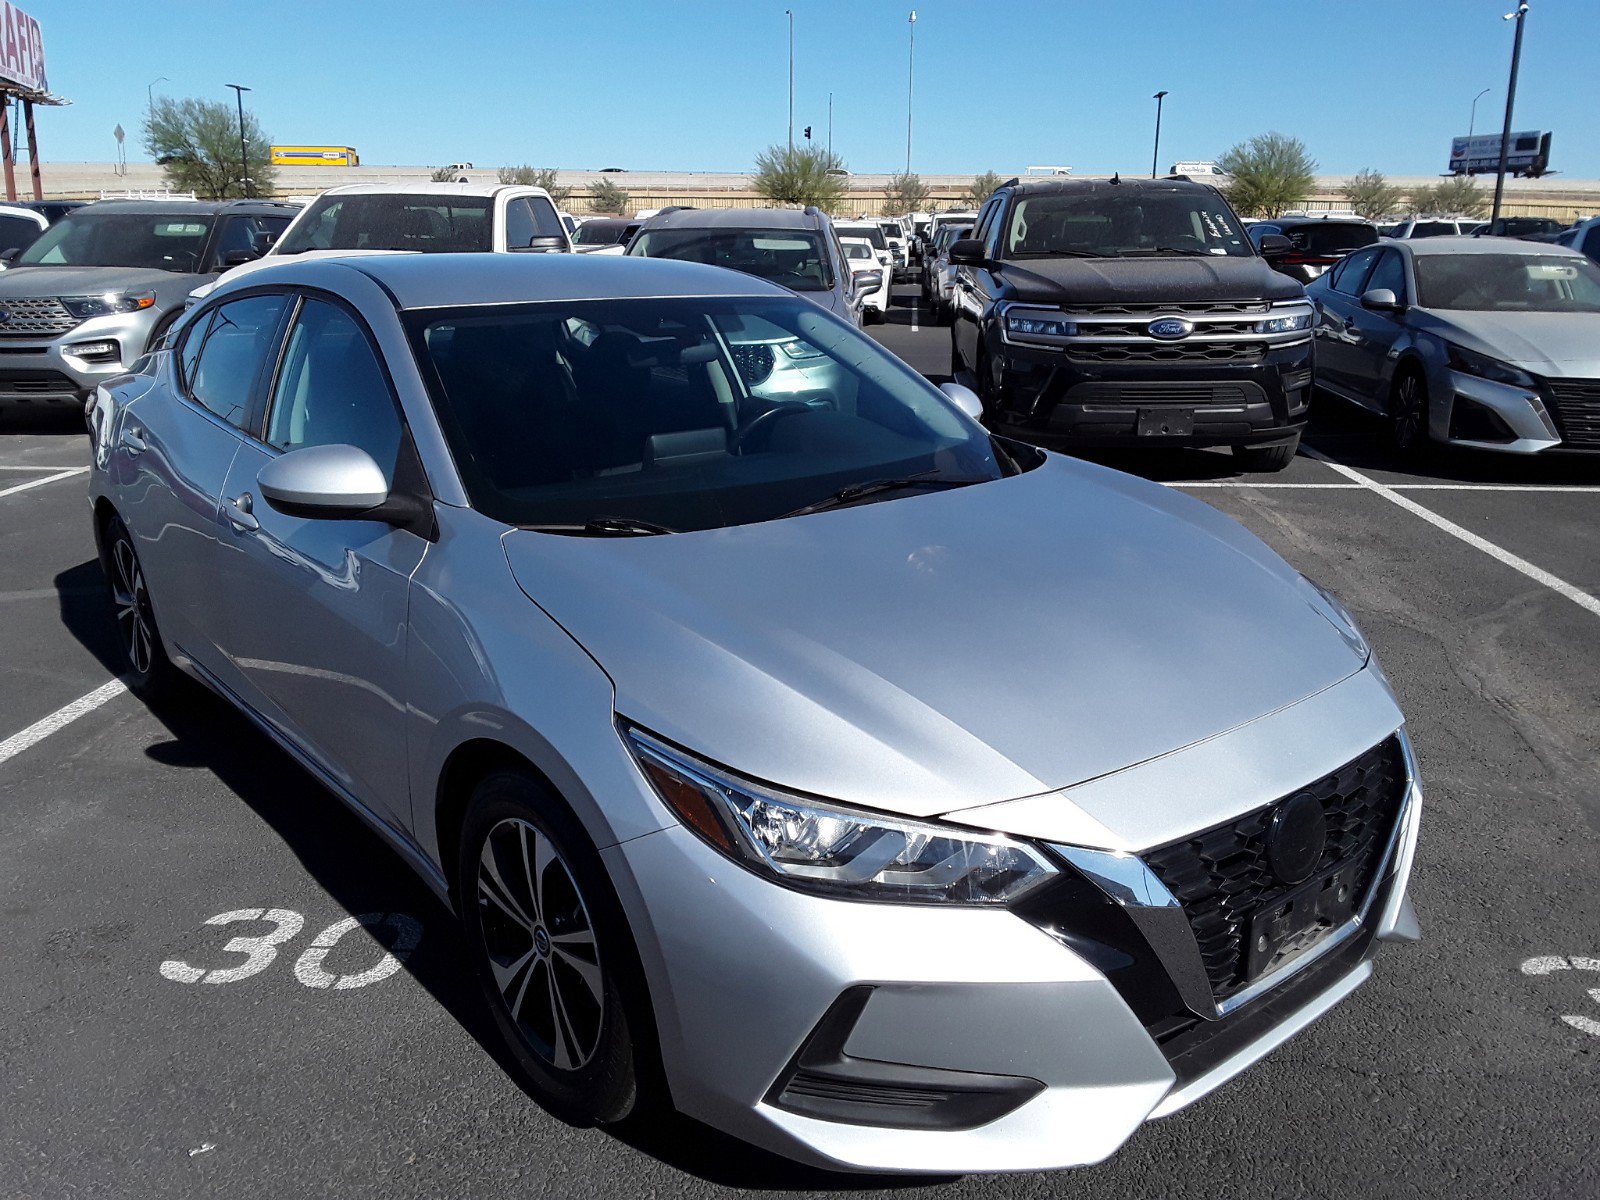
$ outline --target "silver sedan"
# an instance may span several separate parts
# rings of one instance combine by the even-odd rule
[[[625,257],[435,255],[287,262],[218,289],[135,374],[101,387],[91,407],[93,520],[135,689],[181,701],[198,681],[237,707],[388,841],[458,915],[497,1024],[532,1093],[570,1120],[605,1123],[660,1103],[812,1165],[901,1172],[1033,1170],[1102,1160],[1148,1119],[1183,1109],[1328,1011],[1370,976],[1377,943],[1419,936],[1406,893],[1422,802],[1399,707],[1346,610],[1225,516],[1176,491],[985,435],[970,391],[932,386],[842,320],[770,283],[708,266]]]
[[[1316,382],[1320,388],[1389,418],[1396,448],[1411,454],[1438,442],[1522,455],[1553,450],[1600,450],[1600,267],[1572,249],[1511,239],[1441,237],[1422,240],[1386,241],[1353,254],[1306,288],[1316,307]]]

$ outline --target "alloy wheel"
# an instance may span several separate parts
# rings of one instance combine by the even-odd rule
[[[1426,404],[1422,383],[1417,375],[1408,373],[1396,384],[1394,411],[1394,436],[1397,446],[1404,451],[1413,450],[1425,438]]]
[[[149,674],[154,663],[154,621],[144,577],[131,543],[123,536],[114,543],[112,553],[114,577],[112,592],[118,628],[124,647],[134,671],[141,675]]]
[[[498,822],[489,832],[479,856],[477,898],[485,948],[497,990],[526,1045],[547,1065],[559,1071],[578,1071],[595,1055],[604,1025],[605,991],[595,930],[571,869],[549,836],[527,820],[510,818]]]

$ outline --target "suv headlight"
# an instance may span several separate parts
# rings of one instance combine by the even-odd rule
[[[1512,365],[1452,343],[1446,343],[1448,361],[1451,368],[1462,373],[1504,384],[1531,388],[1535,386],[1535,381],[1528,373]]]
[[[684,824],[714,848],[753,872],[800,890],[849,899],[895,903],[1007,905],[1058,874],[1056,867],[1036,848],[1002,836],[850,809],[744,780],[695,759],[638,730],[627,729],[624,737],[641,769],[665,804]]]
[[[1060,314],[1053,313],[1048,310],[1020,308],[1007,309],[1004,315],[1005,330],[1009,333],[1024,336],[1063,337],[1075,337],[1079,332],[1077,323]]]
[[[152,292],[135,293],[106,293],[94,296],[61,297],[60,302],[72,316],[82,319],[100,316],[139,311],[154,306],[156,295]]]
[[[1257,334],[1276,334],[1309,330],[1313,323],[1313,314],[1309,312],[1273,317],[1256,322],[1254,328]]]

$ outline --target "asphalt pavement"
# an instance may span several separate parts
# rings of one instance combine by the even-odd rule
[[[0,996],[0,1197],[511,1197],[718,1196],[735,1192],[966,1197],[1600,1196],[1600,889],[1600,540],[1600,462],[1454,457],[1406,470],[1384,451],[1381,426],[1322,400],[1302,457],[1277,476],[1241,476],[1223,452],[1104,456],[1101,460],[1187,490],[1246,524],[1297,567],[1340,595],[1361,622],[1403,702],[1422,769],[1427,802],[1413,889],[1426,940],[1382,951],[1375,980],[1267,1061],[1184,1112],[1146,1126],[1108,1163],[1063,1174],[925,1179],[841,1177],[793,1166],[681,1118],[613,1131],[571,1129],[541,1110],[505,1070],[449,916],[384,845],[276,749],[218,702],[163,713],[109,687],[118,668],[84,500],[87,446],[76,415],[10,409],[0,414]],[[874,336],[935,380],[949,369],[948,331],[928,324],[903,297]],[[96,703],[57,728],[63,707],[92,694]]]

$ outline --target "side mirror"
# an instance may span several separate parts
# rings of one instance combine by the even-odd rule
[[[0,252],[0,261],[8,263],[13,261],[17,258],[21,251],[22,247],[11,247]]]
[[[256,479],[262,496],[272,507],[288,515],[311,519],[385,519],[375,512],[389,500],[389,487],[382,471],[368,453],[352,445],[335,444],[306,447],[284,453],[260,468]]]
[[[222,265],[224,269],[235,267],[253,261],[261,256],[259,252],[248,250],[233,250],[225,253],[222,258]]]
[[[526,246],[517,246],[509,247],[512,251],[527,252],[558,252],[566,250],[567,240],[559,236],[548,235],[546,236],[536,236],[530,239]]]
[[[1383,288],[1377,288],[1366,291],[1360,298],[1362,306],[1370,310],[1379,310],[1398,311],[1404,307],[1391,289]]]
[[[853,273],[853,283],[854,289],[859,296],[879,290],[883,283],[883,275],[881,271],[860,271]]]
[[[963,238],[952,243],[948,250],[948,258],[951,263],[959,265],[984,266],[988,262],[984,245],[979,239]]]
[[[1293,249],[1293,244],[1290,238],[1281,234],[1264,234],[1260,236],[1259,250],[1262,255],[1268,257],[1287,253]]]
[[[975,420],[981,420],[983,416],[983,406],[976,393],[964,385],[952,381],[941,384],[940,389],[965,414]]]

